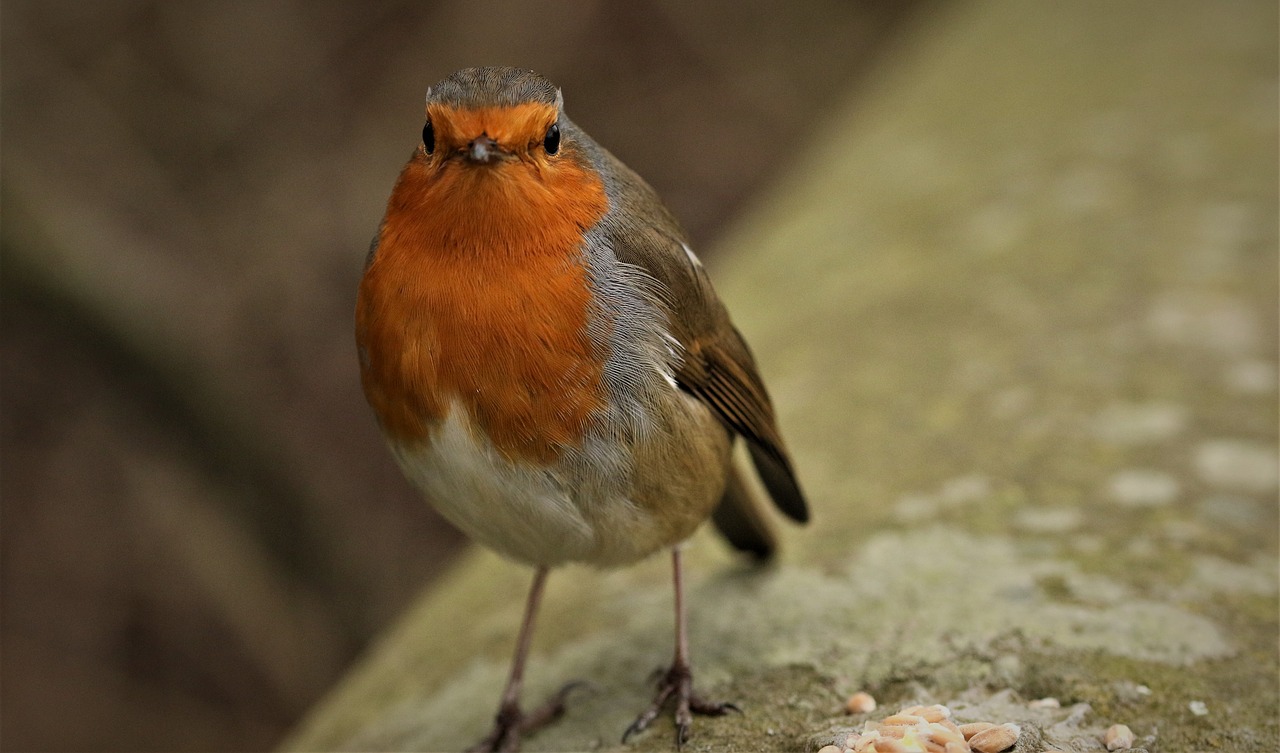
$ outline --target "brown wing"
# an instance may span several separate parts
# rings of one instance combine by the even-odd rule
[[[731,321],[701,265],[687,251],[677,223],[647,184],[604,150],[593,144],[594,158],[607,162],[612,178],[610,201],[623,201],[630,211],[624,215],[612,212],[605,218],[605,231],[619,260],[639,268],[656,281],[669,313],[671,334],[684,348],[683,360],[675,375],[679,386],[706,404],[730,428],[745,439],[761,481],[778,508],[795,521],[807,522],[808,508],[776,423],[773,408],[748,346]]]
[[[685,344],[685,358],[676,374],[676,383],[709,406],[726,424],[747,441],[750,454],[762,482],[777,506],[790,517],[800,523],[808,520],[807,504],[799,487],[791,461],[777,427],[771,402],[760,378],[753,358],[743,338],[726,317],[721,327]]]

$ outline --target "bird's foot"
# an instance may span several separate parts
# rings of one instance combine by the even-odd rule
[[[624,732],[622,739],[624,745],[632,735],[642,732],[656,719],[670,700],[675,699],[674,717],[676,732],[676,743],[678,750],[688,740],[694,714],[709,716],[720,716],[732,711],[741,713],[740,709],[732,703],[720,703],[704,700],[693,693],[691,672],[688,666],[674,665],[658,680],[658,689],[650,706],[639,715]]]
[[[528,713],[523,713],[517,704],[503,705],[496,716],[493,728],[487,736],[466,750],[466,753],[513,753],[519,750],[522,737],[535,731],[556,720],[565,713],[567,696],[574,690],[586,686],[585,682],[575,681],[565,685],[540,706]]]

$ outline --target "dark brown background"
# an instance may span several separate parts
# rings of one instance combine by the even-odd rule
[[[6,2],[2,9],[3,263],[2,451],[0,744],[7,750],[233,750],[269,748],[416,592],[440,573],[463,543],[413,495],[388,459],[358,389],[350,319],[361,262],[396,173],[418,138],[424,89],[459,66],[506,63],[535,68],[563,86],[571,116],[658,188],[702,247],[808,140],[827,112],[916,19],[914,2],[632,2],[595,3],[186,1]]]

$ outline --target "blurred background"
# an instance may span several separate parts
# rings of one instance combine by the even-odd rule
[[[535,68],[563,87],[571,117],[656,186],[702,248],[808,141],[832,104],[873,73],[925,10],[915,1],[808,2],[636,0],[537,4],[495,0],[363,3],[274,0],[6,0],[0,8],[2,316],[0,526],[0,743],[6,751],[251,750],[270,748],[408,602],[446,568],[465,544],[409,490],[385,451],[358,387],[351,319],[360,267],[393,181],[419,139],[423,93],[430,84],[461,66],[507,64]]]

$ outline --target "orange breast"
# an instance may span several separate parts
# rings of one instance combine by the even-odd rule
[[[429,441],[430,430],[455,403],[467,410],[473,422],[507,458],[544,463],[553,461],[567,447],[580,443],[592,417],[605,400],[601,376],[605,352],[587,334],[591,293],[582,256],[582,236],[608,209],[603,187],[597,175],[566,158],[551,166],[523,162],[481,167],[455,161],[433,166],[419,154],[403,171],[388,206],[376,254],[361,283],[357,305],[357,331],[363,388],[387,435],[399,441]]]

